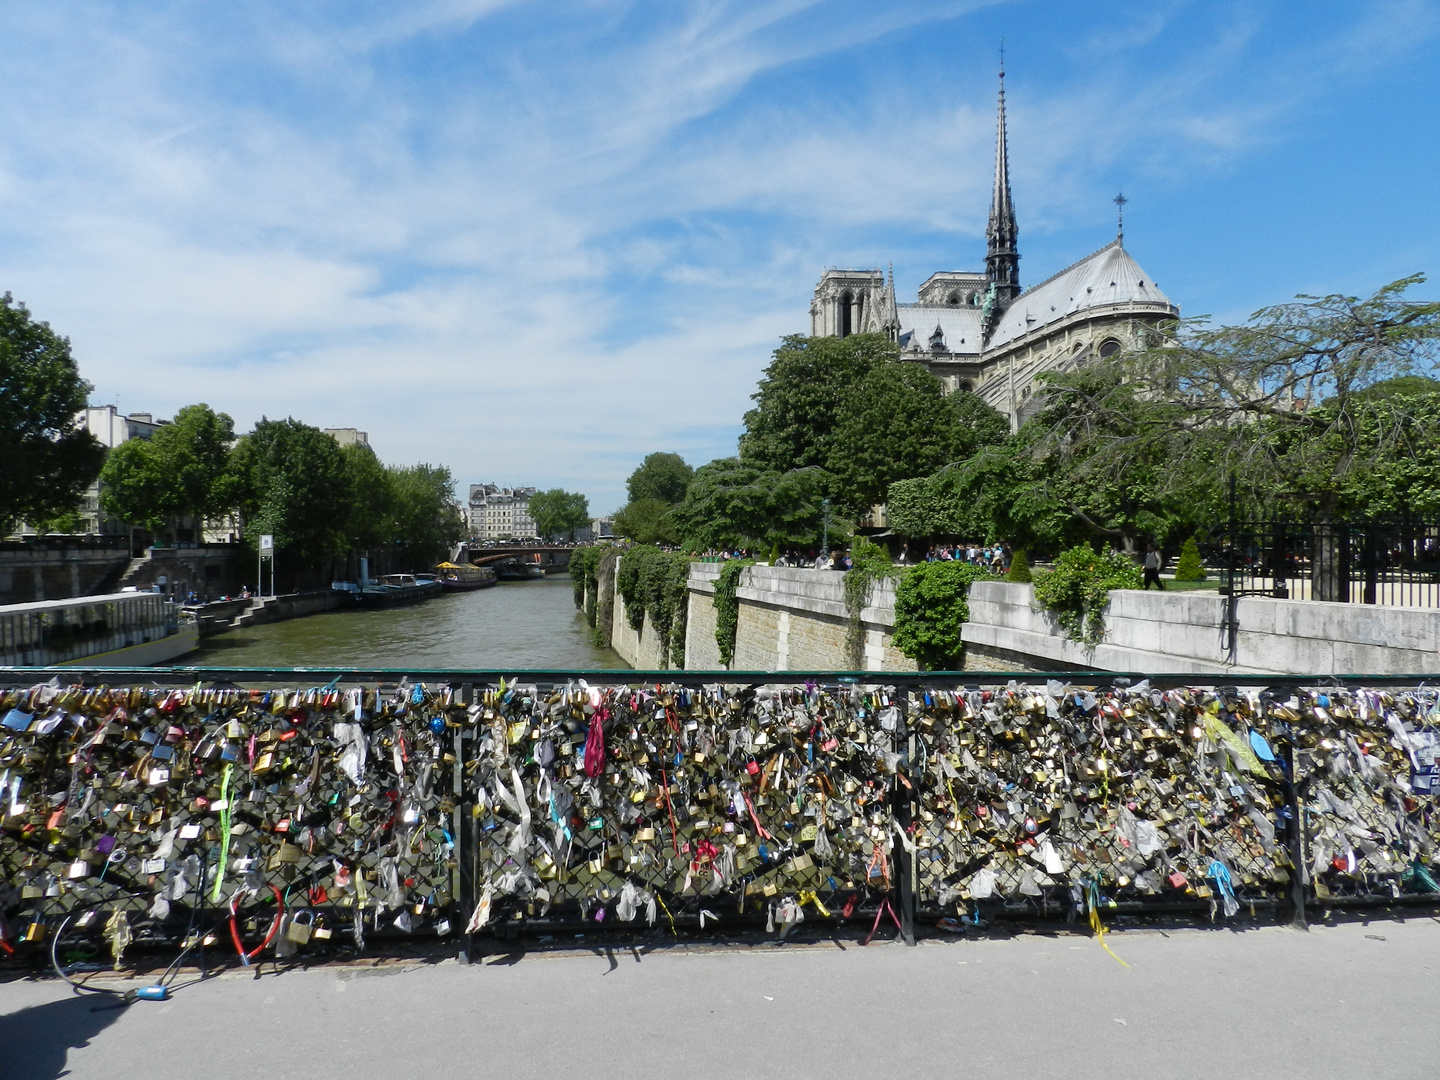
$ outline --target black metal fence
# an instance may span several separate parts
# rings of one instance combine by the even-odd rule
[[[656,932],[788,930],[803,920],[895,925],[912,941],[917,919],[963,929],[994,919],[1108,918],[1112,912],[1173,911],[1209,919],[1278,908],[1303,922],[1307,904],[1438,902],[1440,700],[1419,678],[1247,680],[1245,687],[1205,685],[1191,676],[610,672],[304,672],[188,669],[112,671],[0,669],[0,949],[42,944],[64,926],[68,942],[180,941],[226,923],[236,953],[287,952],[410,937],[472,937],[652,926]]]
[[[1440,523],[1415,521],[1309,524],[1280,520],[1217,525],[1199,542],[1206,564],[1220,574],[1222,589],[1233,583],[1236,593],[1395,606],[1440,607]]]

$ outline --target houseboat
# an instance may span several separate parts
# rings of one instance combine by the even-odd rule
[[[126,667],[165,664],[199,647],[199,635],[197,621],[157,592],[125,592],[119,593],[0,606],[0,666],[69,666]]]
[[[435,574],[444,591],[465,591],[493,586],[498,582],[498,576],[493,568],[445,562],[436,567]]]

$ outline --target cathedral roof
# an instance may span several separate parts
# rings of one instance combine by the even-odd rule
[[[945,350],[953,354],[978,355],[981,350],[983,334],[980,308],[968,306],[909,304],[896,307],[900,327],[899,338],[902,349],[912,344],[924,352],[929,350],[932,336],[938,327],[943,334]]]
[[[1019,295],[1002,314],[986,346],[988,350],[1001,347],[1036,329],[1087,309],[1122,304],[1140,304],[1178,314],[1178,310],[1126,251],[1118,239]]]

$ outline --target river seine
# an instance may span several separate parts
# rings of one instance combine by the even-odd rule
[[[448,594],[415,605],[386,609],[338,611],[236,630],[203,641],[201,650],[182,659],[179,663],[229,667],[278,667],[517,670],[522,669],[622,669],[627,667],[616,653],[593,645],[591,629],[573,605],[572,584],[567,576],[530,581],[506,582],[488,589]]]

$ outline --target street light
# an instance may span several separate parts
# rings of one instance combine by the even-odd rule
[[[822,500],[822,548],[821,555],[822,559],[828,559],[829,554],[828,539],[829,514],[831,504],[830,499],[826,498]]]

